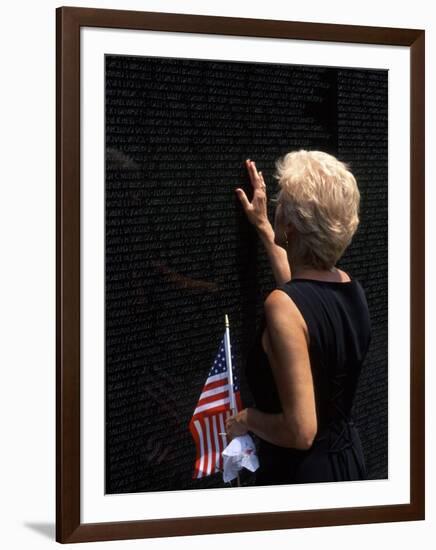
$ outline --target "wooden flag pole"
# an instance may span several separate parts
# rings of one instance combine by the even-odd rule
[[[234,391],[233,380],[232,364],[231,353],[230,334],[229,329],[229,321],[228,316],[229,315],[225,314],[225,344],[226,360],[228,368],[228,377],[230,389],[230,403],[233,416],[237,413]],[[240,482],[239,473],[237,475],[237,485],[240,486]]]

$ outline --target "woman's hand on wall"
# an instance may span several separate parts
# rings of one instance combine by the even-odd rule
[[[254,161],[247,159],[246,164],[249,173],[250,179],[253,189],[253,195],[252,202],[249,201],[244,191],[240,188],[236,188],[235,190],[238,196],[249,221],[253,224],[258,231],[262,231],[271,227],[267,213],[267,200],[266,185],[264,181],[262,173],[258,172]]]
[[[243,190],[239,188],[235,189],[241,202],[245,212],[249,220],[255,227],[267,253],[277,285],[283,284],[291,279],[291,272],[286,249],[275,243],[275,233],[274,228],[268,220],[267,211],[267,200],[266,185],[264,181],[262,173],[257,171],[255,163],[248,158],[246,164],[250,177],[253,188],[253,198],[251,204]]]

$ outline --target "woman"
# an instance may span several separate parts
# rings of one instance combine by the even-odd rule
[[[261,327],[247,361],[246,376],[257,407],[248,407],[226,420],[226,428],[230,439],[251,431],[259,437],[258,453],[260,466],[256,473],[256,485],[353,480],[366,479],[367,473],[361,441],[352,416],[353,401],[360,373],[371,339],[370,318],[365,294],[360,282],[335,266],[351,241],[359,223],[360,196],[356,180],[346,165],[327,153],[302,149],[287,154],[276,162],[279,190],[273,228],[268,221],[266,187],[262,174],[249,158],[246,162],[254,192],[251,204],[242,189],[235,189],[249,221],[255,226],[268,254],[277,286],[266,298]]]

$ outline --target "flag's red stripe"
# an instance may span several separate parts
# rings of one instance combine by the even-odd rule
[[[210,474],[208,474],[209,462],[209,445],[207,437],[207,431],[206,420],[204,416],[201,420],[201,421],[203,432],[204,457],[203,470],[203,474],[201,475],[206,476]]]
[[[208,422],[209,430],[209,435],[210,443],[208,440],[208,470],[205,471],[209,473],[209,475],[213,474],[213,452],[214,448],[213,439],[213,430],[212,419],[213,418],[209,417],[209,424]]]
[[[214,394],[214,395],[209,396],[202,398],[201,396],[197,406],[198,407],[209,403],[213,403],[215,401],[220,400],[225,398],[229,395],[228,391],[222,391],[224,392]]]
[[[219,419],[218,415],[216,416],[215,417],[215,423],[216,425],[214,431],[214,442],[215,454],[216,452],[214,459],[214,472],[216,472],[218,468],[219,464],[220,442],[220,438],[219,434],[220,430]]]
[[[211,444],[210,453],[210,458],[211,466],[210,473],[213,474],[215,473],[215,452],[216,448],[215,443],[215,433],[213,421],[213,417],[210,417],[209,421],[210,433]]]
[[[203,388],[202,392],[222,386],[228,385],[228,381],[227,377],[221,379],[210,382],[206,381],[206,383],[204,387]]]

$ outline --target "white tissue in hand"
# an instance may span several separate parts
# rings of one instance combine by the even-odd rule
[[[224,482],[228,482],[236,477],[239,470],[240,470],[244,467],[253,472],[259,467],[259,462],[256,453],[256,449],[253,440],[250,435],[246,434],[245,435],[234,437],[222,452],[224,466],[223,473]]]

